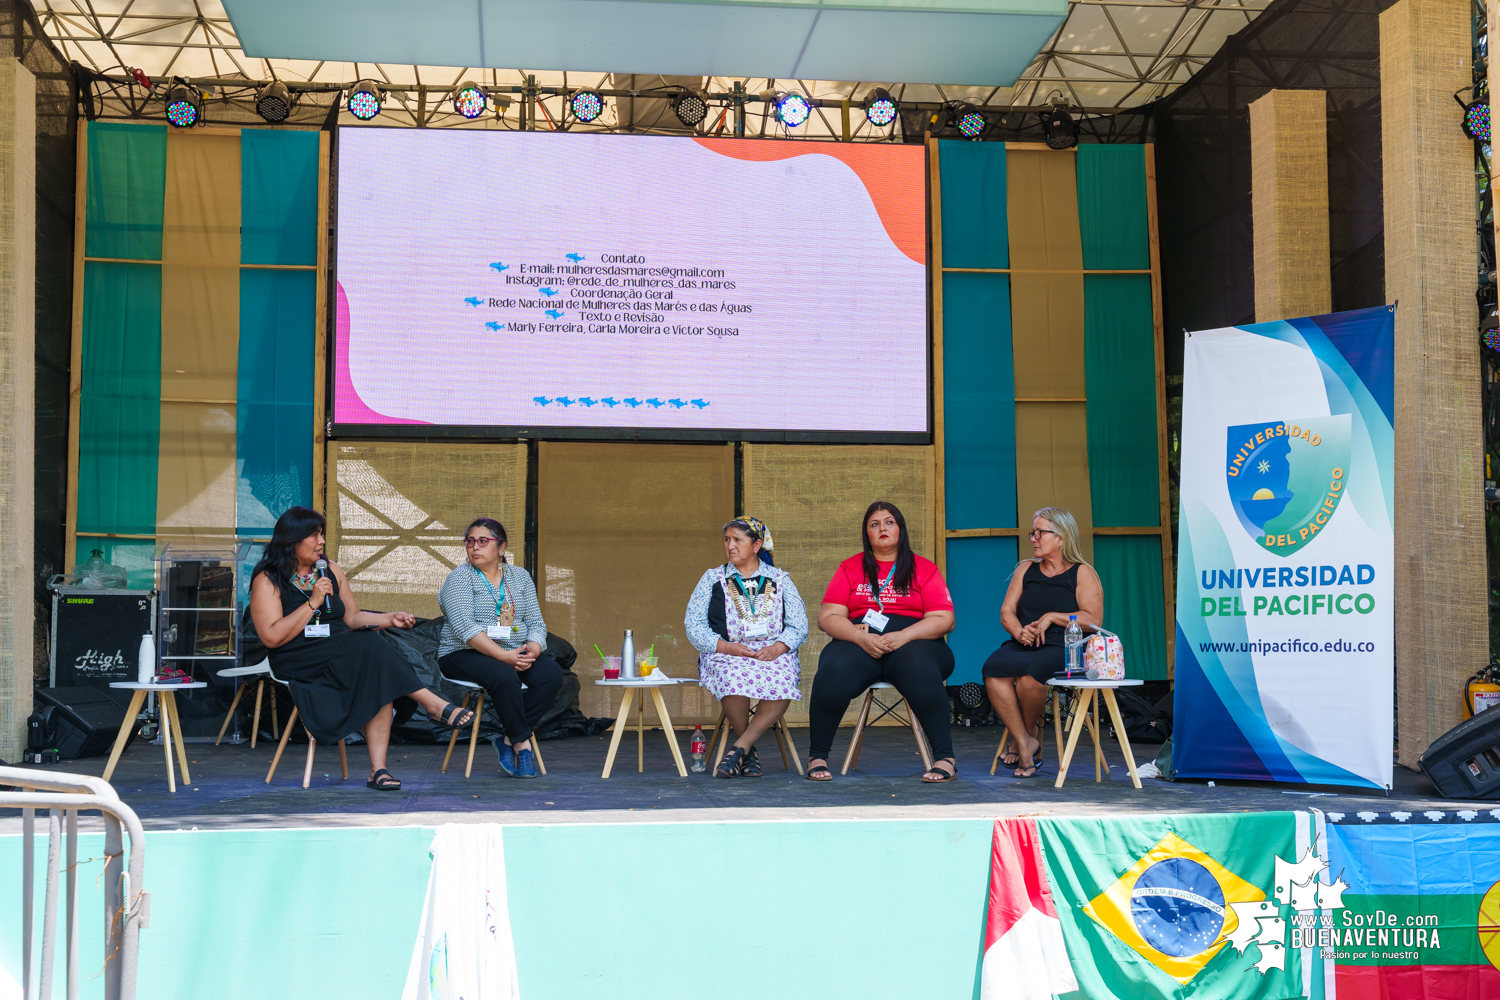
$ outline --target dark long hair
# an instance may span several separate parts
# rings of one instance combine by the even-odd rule
[[[887,511],[892,515],[898,527],[899,537],[898,546],[891,583],[892,588],[900,593],[908,594],[915,568],[915,557],[910,545],[905,519],[898,507],[888,501],[876,501],[868,507],[862,519],[860,528],[863,550],[863,563],[865,574],[870,584],[872,597],[878,599],[879,571],[876,558],[868,536],[868,522],[873,514],[879,511]]]
[[[278,518],[270,542],[266,545],[262,557],[253,570],[252,577],[262,573],[279,586],[288,582],[297,570],[295,550],[301,541],[316,533],[326,529],[326,520],[320,512],[307,507],[293,506]]]

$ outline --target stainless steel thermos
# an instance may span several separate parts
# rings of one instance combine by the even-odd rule
[[[638,672],[635,661],[635,653],[632,630],[625,630],[621,650],[621,677],[634,679],[638,676]]]

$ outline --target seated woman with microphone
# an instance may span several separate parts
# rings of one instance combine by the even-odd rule
[[[951,709],[944,682],[955,668],[954,655],[942,638],[955,628],[954,605],[936,564],[912,552],[903,515],[895,505],[879,500],[868,507],[862,525],[863,551],[840,563],[825,593],[817,625],[833,639],[822,651],[810,698],[810,756],[807,779],[823,781],[833,777],[826,764],[837,727],[851,700],[879,680],[887,681],[897,689],[922,725],[936,761],[921,777],[925,783],[941,783],[957,777],[951,737]]]
[[[459,728],[472,721],[474,712],[451,705],[423,686],[406,659],[373,630],[414,627],[416,619],[406,612],[378,613],[360,611],[343,569],[324,558],[326,520],[317,510],[293,506],[278,519],[272,538],[252,573],[250,611],[259,640],[267,647],[274,676],[286,682],[303,723],[315,741],[333,744],[359,729],[363,733],[372,763],[367,787],[381,791],[398,791],[402,784],[385,768],[395,700],[414,700],[437,724]]]
[[[532,747],[533,727],[553,704],[565,677],[561,665],[545,653],[547,632],[532,579],[524,568],[507,564],[504,558],[508,537],[502,523],[483,516],[472,521],[463,538],[468,561],[448,574],[437,598],[445,617],[439,643],[439,668],[445,676],[482,685],[504,728],[504,738],[495,742],[501,771],[509,777],[529,779],[539,776]]]
[[[1035,556],[1021,561],[1012,574],[1000,613],[1001,624],[1013,637],[988,657],[982,670],[990,702],[1009,730],[1012,749],[1000,758],[1002,763],[1016,768],[1015,777],[1034,777],[1040,763],[1038,729],[1047,698],[1047,681],[1066,666],[1064,635],[1070,616],[1076,616],[1081,629],[1096,629],[1102,621],[1102,585],[1098,574],[1082,558],[1076,521],[1069,511],[1051,506],[1035,512],[1030,537]]]

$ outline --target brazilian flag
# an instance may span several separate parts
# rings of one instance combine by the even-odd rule
[[[1092,999],[1194,998],[1200,1000],[1273,1000],[1304,996],[1300,950],[1286,948],[1275,890],[1277,856],[1289,862],[1299,858],[1297,828],[1308,819],[1291,812],[1270,813],[1038,820],[1048,878],[1079,991],[1065,996]],[[1238,948],[1252,937],[1262,943]]]

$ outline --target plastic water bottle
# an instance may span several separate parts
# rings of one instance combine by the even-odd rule
[[[706,771],[706,740],[701,725],[697,725],[692,735],[690,745],[692,759],[691,772],[700,773]]]
[[[153,634],[147,633],[142,636],[138,650],[138,673],[137,682],[142,684],[154,682],[156,671],[156,652]]]
[[[1084,641],[1082,629],[1078,623],[1076,615],[1069,615],[1069,621],[1065,633],[1066,669],[1069,675],[1082,670],[1082,650]]]

